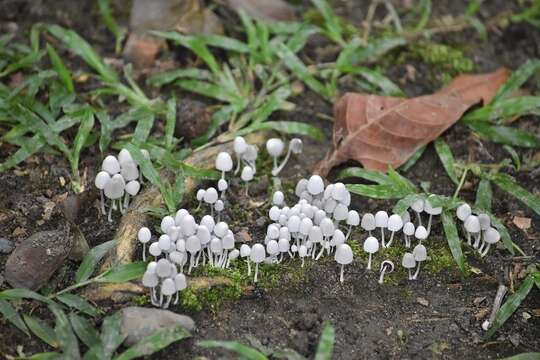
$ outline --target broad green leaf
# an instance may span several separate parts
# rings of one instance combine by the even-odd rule
[[[335,42],[343,46],[345,42],[343,38],[343,30],[341,24],[340,18],[336,16],[333,10],[326,0],[311,0],[312,2],[317,8],[323,17],[325,21],[324,25],[325,25],[327,35]]]
[[[363,67],[351,66],[344,66],[339,68],[340,72],[358,75],[362,76],[367,81],[381,90],[383,95],[391,96],[404,97],[405,93],[393,82],[388,78],[382,74],[374,70],[367,68]]]
[[[8,300],[27,299],[31,299],[43,302],[49,304],[53,304],[55,302],[31,290],[26,289],[22,288],[17,288],[15,289],[10,289],[0,292],[0,300]]]
[[[484,138],[495,142],[509,145],[522,147],[535,148],[539,147],[540,143],[537,137],[532,133],[513,127],[490,125],[489,123],[478,121],[473,122],[466,122],[466,125],[470,127],[474,131]]]
[[[356,177],[360,178],[380,184],[390,184],[391,182],[387,175],[380,172],[363,168],[357,167],[350,167],[340,171],[336,176],[336,179],[343,179],[351,177]]]
[[[377,199],[400,199],[406,196],[412,193],[401,188],[396,188],[396,185],[386,184],[373,185],[353,184],[346,184],[346,186],[349,191],[358,195],[364,196]]]
[[[443,166],[451,180],[457,185],[459,184],[459,179],[455,171],[456,166],[456,162],[453,155],[451,150],[447,143],[443,139],[439,138],[434,142],[435,149],[438,155],[443,165]]]
[[[233,94],[224,90],[221,86],[208,82],[196,80],[179,79],[174,84],[180,87],[185,90],[198,94],[224,102],[231,103],[239,102],[238,94]]]
[[[388,178],[391,182],[395,186],[401,189],[405,192],[412,193],[417,193],[418,191],[414,184],[409,180],[397,172],[391,167],[389,167],[387,174]]]
[[[176,99],[174,96],[167,101],[167,108],[165,126],[165,146],[167,149],[171,149],[173,144],[174,135],[176,123]]]
[[[326,323],[324,326],[314,359],[317,360],[331,360],[332,358],[333,351],[335,340],[335,331],[333,327],[330,323]]]
[[[147,84],[151,86],[158,87],[171,83],[178,79],[184,78],[188,78],[198,80],[203,80],[207,81],[212,79],[212,74],[208,71],[203,69],[191,68],[186,69],[178,69],[161,73],[156,74],[152,76],[147,80]]]
[[[232,351],[239,355],[244,359],[249,360],[269,360],[266,356],[257,350],[242,344],[236,341],[213,341],[198,341],[197,345],[204,348],[221,348]]]
[[[106,360],[111,359],[113,355],[117,349],[122,343],[125,339],[126,335],[123,335],[121,331],[122,313],[123,312],[119,311],[114,314],[105,318],[102,325],[101,334],[100,338],[102,346],[102,351],[100,359]]]
[[[111,240],[96,246],[90,250],[84,258],[75,275],[75,282],[80,283],[89,279],[93,272],[94,272],[95,268],[100,261],[107,253],[111,249],[116,245],[116,240]]]
[[[148,111],[139,115],[142,115],[136,119],[137,123],[133,137],[133,143],[140,146],[146,142],[150,134],[152,128],[154,124],[155,116],[152,112]]]
[[[100,343],[100,340],[98,332],[88,320],[74,313],[69,313],[69,319],[73,329],[77,335],[80,340],[89,348],[91,348],[96,345]]]
[[[77,295],[68,293],[64,293],[55,297],[60,301],[66,305],[70,307],[78,310],[90,316],[95,317],[99,315],[102,312],[87,301],[81,297]]]
[[[55,70],[62,81],[65,87],[70,93],[74,93],[74,87],[70,72],[69,71],[54,48],[49,44],[47,44],[47,51],[51,62]]]
[[[111,121],[109,115],[104,111],[99,111],[96,113],[97,117],[100,122],[101,126],[101,134],[99,144],[100,150],[103,154],[107,150],[112,138],[112,132],[117,129],[124,128],[132,122],[141,117],[148,112],[148,109],[139,107],[139,108],[130,109],[129,111],[120,115],[113,121]]]
[[[237,135],[244,135],[256,131],[269,129],[278,131],[283,133],[301,135],[308,136],[316,140],[321,141],[325,141],[325,136],[323,132],[319,129],[307,123],[296,122],[292,121],[269,121],[261,123],[254,124],[237,132]]]
[[[5,318],[22,331],[27,335],[29,335],[28,329],[20,316],[14,307],[8,302],[4,300],[0,300],[0,312],[3,316]]]
[[[491,184],[489,179],[483,178],[480,182],[478,186],[476,194],[475,207],[491,212],[492,202],[492,191]]]
[[[424,145],[418,149],[400,168],[402,171],[406,172],[415,165],[417,161],[418,161],[425,151],[427,146],[425,145]]]
[[[532,76],[540,72],[540,60],[536,59],[529,59],[526,63],[520,66],[517,70],[513,71],[511,75],[504,85],[499,89],[497,93],[494,97],[491,102],[493,104],[498,102],[510,96],[517,90]]]
[[[67,317],[63,311],[56,305],[49,305],[49,308],[53,313],[55,317],[56,321],[55,331],[60,347],[67,358],[75,360],[80,358],[79,346],[77,338],[72,330],[71,325]]]
[[[258,54],[258,49],[259,45],[257,37],[256,28],[251,17],[250,18],[242,8],[238,13],[239,15],[246,34],[249,50],[252,55],[253,56]]]
[[[180,326],[174,328],[164,329],[146,337],[114,359],[117,360],[128,360],[144,356],[150,355],[164,348],[177,341],[190,337],[190,333],[182,327]]]
[[[535,195],[530,193],[529,191],[517,184],[513,178],[506,174],[499,173],[488,176],[499,188],[500,188],[516,198],[522,202],[533,210],[540,215],[540,199]]]
[[[392,210],[392,212],[396,214],[403,215],[408,208],[417,200],[426,197],[422,194],[410,194],[399,200],[394,206]]]
[[[540,360],[540,352],[530,352],[526,353],[523,353],[508,357],[500,360]]]
[[[453,216],[447,210],[443,210],[441,214],[441,218],[446,238],[452,254],[457,265],[460,271],[463,272],[465,271],[465,261],[461,247],[461,243]]]
[[[47,324],[43,321],[37,318],[27,315],[23,315],[24,320],[34,335],[38,337],[43,341],[52,347],[55,348],[59,347],[60,344],[54,329]]]
[[[127,282],[133,280],[142,278],[143,274],[146,269],[146,262],[134,262],[130,263],[117,265],[109,270],[102,276],[98,280],[99,282],[120,283]]]
[[[521,116],[529,114],[536,114],[540,113],[540,97],[536,96],[523,96],[505,99],[502,99],[474,111],[468,114],[464,117],[464,121],[468,124],[479,121],[494,122],[498,120],[502,121],[517,116]]]
[[[484,337],[488,339],[505,323],[520,305],[530,291],[534,283],[534,279],[533,274],[529,274],[525,279],[516,292],[508,297],[505,303],[504,303],[496,314],[495,318]]]

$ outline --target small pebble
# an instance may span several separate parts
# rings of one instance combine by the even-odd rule
[[[5,238],[0,238],[0,254],[8,254],[12,252],[14,248],[14,246],[13,242]]]

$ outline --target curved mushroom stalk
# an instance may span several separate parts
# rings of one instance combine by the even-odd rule
[[[275,176],[279,175],[279,174],[283,169],[288,161],[292,153],[296,154],[300,154],[302,151],[302,142],[299,138],[295,138],[290,141],[287,153],[284,159],[281,164],[277,167],[277,157],[274,157],[274,167],[272,171],[272,175]]]
[[[385,273],[390,273],[394,271],[394,265],[392,261],[386,260],[382,262],[380,272],[380,276],[378,282],[379,284],[383,284],[384,280],[384,277]]]

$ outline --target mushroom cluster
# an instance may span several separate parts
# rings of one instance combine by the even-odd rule
[[[497,229],[491,226],[491,219],[489,215],[484,213],[473,213],[471,207],[466,202],[457,208],[456,215],[462,222],[462,227],[467,239],[467,245],[471,246],[478,251],[481,256],[482,257],[486,256],[489,250],[491,245],[497,243],[501,237]]]
[[[138,165],[127,149],[123,149],[119,152],[118,157],[110,155],[105,158],[102,163],[101,170],[96,176],[95,181],[95,186],[99,189],[101,201],[101,212],[106,215],[105,204],[105,197],[110,200],[110,204],[108,214],[108,221],[112,223],[112,210],[118,209],[124,214],[129,206],[130,197],[136,196],[140,191],[142,180],[142,174],[139,170]],[[141,150],[144,156],[148,159],[150,158],[149,153],[145,150]]]

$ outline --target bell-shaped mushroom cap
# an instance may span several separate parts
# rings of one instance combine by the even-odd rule
[[[184,290],[187,286],[187,281],[185,275],[182,273],[178,274],[177,274],[174,279],[176,290],[179,291]]]
[[[323,241],[323,234],[319,226],[312,226],[309,231],[308,237],[311,242],[314,243],[319,243]]]
[[[289,232],[294,234],[295,233],[299,232],[300,224],[301,221],[299,216],[295,215],[293,215],[289,217],[287,224],[288,230],[289,228]]]
[[[160,247],[159,246],[158,242],[153,242],[149,247],[149,252],[152,256],[156,257],[161,255],[162,252]]]
[[[228,259],[231,261],[236,260],[239,256],[239,250],[235,249],[233,249],[233,250],[229,252]]]
[[[499,241],[501,237],[500,234],[495,228],[491,227],[484,232],[484,241],[489,244],[493,244],[498,242]]]
[[[412,253],[406,252],[403,256],[402,261],[402,265],[404,268],[411,269],[415,267],[416,267],[416,261],[414,256]]]
[[[140,189],[140,183],[136,180],[131,180],[133,181],[129,181],[126,185],[125,190],[129,195],[133,196],[137,195]]]
[[[154,272],[150,272],[146,271],[143,276],[142,281],[143,286],[147,287],[152,288],[157,286],[159,282],[159,279],[156,273]]]
[[[309,234],[309,230],[313,227],[313,223],[311,219],[306,217],[301,220],[299,231],[302,235],[306,236]]]
[[[368,253],[372,253],[370,254],[376,253],[379,249],[379,243],[377,239],[375,237],[371,236],[365,239],[363,246],[363,250]]]
[[[201,243],[201,245],[204,245],[210,242],[211,238],[211,233],[209,229],[205,226],[201,225],[197,227],[196,235],[199,239]]]
[[[351,200],[351,195],[349,191],[347,191],[345,199],[341,201],[341,203],[347,206],[350,206]]]
[[[347,225],[354,226],[358,226],[360,223],[360,218],[358,212],[354,210],[349,210],[347,217]]]
[[[300,198],[305,200],[309,203],[311,203],[313,200],[313,196],[307,191],[305,191],[301,193]]]
[[[231,156],[226,152],[220,152],[217,156],[215,161],[215,165],[216,169],[220,171],[225,172],[231,171],[233,166],[233,162]]]
[[[461,221],[465,222],[465,221],[472,213],[472,209],[466,202],[458,207],[456,211],[456,215]]]
[[[269,255],[275,255],[279,253],[279,246],[277,241],[275,240],[270,240],[266,246],[266,250]]]
[[[232,233],[229,233],[225,235],[222,240],[222,245],[224,250],[229,250],[233,249],[235,245],[235,241],[234,236]]]
[[[184,262],[185,258],[185,253],[177,251],[174,251],[170,253],[169,256],[170,261],[171,261],[176,264],[181,264]]]
[[[341,244],[336,248],[335,257],[334,257],[336,262],[343,265],[350,264],[353,260],[353,255],[352,250],[348,244]]]
[[[420,244],[417,244],[413,250],[413,254],[415,259],[415,261],[425,261],[427,258],[427,250],[424,245]]]
[[[107,198],[112,199],[117,199],[121,198],[124,194],[125,190],[125,182],[123,178],[120,174],[116,174],[112,176],[111,180],[106,183],[104,190],[104,194]]]
[[[410,236],[415,234],[415,227],[413,223],[412,222],[408,222],[403,226],[403,230],[404,234]]]
[[[344,184],[340,182],[334,184],[332,191],[332,195],[331,196],[336,200],[341,202],[341,201],[345,200],[345,199],[347,195],[347,190]]]
[[[442,212],[442,207],[433,207],[430,202],[428,197],[424,203],[424,210],[427,214],[432,215],[440,215]]]
[[[127,149],[124,148],[119,152],[118,157],[118,161],[120,164],[124,162],[134,162],[134,161],[131,155]]]
[[[322,220],[322,219],[326,218],[326,212],[323,210],[320,209],[316,211],[313,218],[314,224],[319,225]]]
[[[240,248],[240,253],[241,257],[245,257],[249,256],[251,252],[251,248],[246,244],[242,244]]]
[[[297,138],[294,138],[290,140],[289,147],[291,150],[291,152],[297,155],[303,152],[303,143],[301,139]]]
[[[278,239],[279,237],[279,227],[275,224],[270,224],[267,228],[267,237],[271,239]]]
[[[204,215],[200,222],[201,227],[202,226],[204,226],[211,232],[213,231],[215,226],[215,222],[213,217],[209,215]]]
[[[390,232],[395,232],[400,230],[403,226],[403,222],[401,216],[396,214],[392,214],[388,219],[388,230],[392,231]]]
[[[120,168],[120,164],[116,157],[109,155],[103,160],[102,165],[102,170],[105,171],[111,175],[114,175],[119,173],[121,169]]]
[[[150,241],[151,237],[151,233],[150,229],[146,227],[141,227],[143,228],[139,229],[137,237],[138,237],[139,242],[143,243],[144,244]]]
[[[428,233],[425,227],[423,226],[418,226],[415,231],[415,238],[421,240],[423,240],[427,238],[428,237]]]
[[[250,256],[250,260],[256,263],[260,263],[264,261],[266,256],[266,254],[265,247],[261,244],[254,244],[251,250]]]
[[[389,273],[393,272],[395,267],[393,262],[389,260],[384,260],[381,264],[380,270],[381,272],[386,265],[387,269],[386,272]]]
[[[331,219],[327,217],[323,219],[322,219],[319,225],[320,228],[324,236],[332,236],[334,232],[335,228],[333,223]]]
[[[419,199],[417,200],[410,205],[412,206],[410,206],[415,212],[420,213],[424,211],[424,201],[423,199]]]
[[[323,195],[323,199],[328,199],[332,197],[332,195],[334,188],[334,184],[328,184],[325,189]]]
[[[212,187],[211,187],[206,190],[203,198],[206,203],[210,204],[214,204],[218,199],[218,193],[216,189]]]
[[[311,219],[313,218],[315,212],[313,208],[310,204],[303,204],[301,207],[301,213],[302,213],[307,217]]]
[[[411,220],[410,215],[408,211],[404,211],[402,215],[401,213],[402,220],[404,224],[405,224],[412,221],[409,220]]]
[[[308,182],[307,189],[309,193],[313,195],[317,195],[323,192],[325,188],[324,185],[323,179],[318,175],[312,175],[309,180]]]
[[[185,244],[185,240],[183,239],[178,239],[176,243],[176,249],[181,252],[186,252]]]
[[[214,205],[214,209],[218,212],[220,212],[224,210],[224,203],[223,201],[219,199],[219,201],[218,199]]]
[[[177,226],[181,224],[181,222],[182,218],[190,214],[189,213],[186,209],[184,209],[182,208],[177,211],[175,215],[175,223]]]
[[[375,215],[375,226],[378,227],[386,228],[388,224],[388,215],[386,211],[380,210]]]
[[[128,181],[134,180],[139,178],[139,171],[137,165],[134,161],[123,161],[125,162],[120,162],[121,170],[121,174],[127,182]]]
[[[333,212],[333,216],[335,220],[340,221],[346,220],[349,212],[347,206],[338,203]]]
[[[156,271],[157,266],[157,262],[155,261],[150,261],[147,265],[146,271],[150,273],[155,273]]]
[[[165,234],[163,235],[161,235],[158,240],[158,244],[161,250],[165,252],[168,252],[171,246],[171,240],[169,236]]]
[[[282,140],[278,138],[270,138],[266,143],[266,148],[268,152],[271,157],[276,157],[280,156],[283,152],[285,146]]]
[[[279,230],[279,239],[284,238],[288,240],[290,240],[290,233],[288,227],[284,226],[282,226]]]
[[[211,242],[210,243],[210,250],[215,254],[221,253],[223,250],[222,241],[218,238],[212,238]]]
[[[226,180],[224,179],[219,179],[218,182],[218,190],[222,192],[228,189],[228,184]]]
[[[166,278],[168,279],[164,279],[161,286],[161,293],[166,296],[170,296],[177,292],[174,280],[170,278]]]
[[[188,214],[182,218],[180,222],[180,226],[184,235],[186,236],[190,236],[196,233],[197,227],[196,221],[192,215]]]
[[[163,258],[157,261],[156,273],[159,277],[164,278],[170,276],[171,272],[171,264],[169,260]]]
[[[188,237],[185,243],[185,247],[187,251],[191,253],[195,253],[201,250],[201,243],[200,239],[196,236],[192,235],[193,236]]]
[[[297,245],[293,244],[291,246],[291,252],[294,253],[298,252],[298,248]]]
[[[297,183],[295,189],[295,195],[299,197],[301,197],[300,196],[302,192],[307,191],[308,181],[307,179],[301,178]]]
[[[234,152],[237,154],[242,154],[246,151],[247,147],[247,144],[245,140],[242,136],[239,136],[235,137],[233,145],[234,149]]]
[[[269,211],[269,218],[273,221],[277,222],[278,221],[281,214],[281,213],[280,209],[276,206],[272,206]]]
[[[290,244],[289,240],[285,238],[280,238],[278,242],[279,250],[281,252],[288,252],[290,248]]]
[[[258,154],[258,147],[255,145],[247,145],[246,151],[242,154],[242,158],[246,161],[250,162],[254,162],[257,158]]]
[[[228,224],[224,222],[220,222],[216,224],[214,228],[214,232],[218,237],[223,238],[227,233],[229,229]]]
[[[199,189],[196,194],[196,197],[198,201],[203,201],[205,193],[206,192],[205,189]]]
[[[332,239],[330,243],[333,246],[338,246],[344,243],[345,243],[345,236],[343,232],[339,229],[335,229]]]
[[[110,181],[111,177],[108,172],[104,171],[100,171],[96,176],[95,181],[95,185],[97,189],[103,190],[105,187],[108,181]]]
[[[481,230],[480,226],[480,222],[477,216],[473,215],[471,215],[465,220],[464,225],[465,229],[469,232],[473,233],[477,233]]]
[[[361,223],[361,227],[365,230],[367,231],[371,231],[375,229],[376,228],[376,224],[374,215],[370,213],[365,213],[362,217]]]
[[[246,182],[248,182],[252,180],[254,176],[254,172],[252,168],[249,166],[245,166],[242,170],[241,175],[241,179]]]
[[[480,214],[478,214],[478,218],[480,225],[480,229],[484,231],[488,230],[491,226],[491,220],[489,216],[489,215],[482,213]]]
[[[298,247],[298,253],[300,257],[304,257],[307,256],[307,250],[308,250],[307,246],[303,245],[300,245],[300,247]]]
[[[162,220],[160,226],[161,229],[163,233],[167,233],[170,227],[175,226],[176,223],[175,222],[174,218],[171,216],[165,216]]]
[[[279,191],[276,191],[273,195],[272,201],[273,205],[281,206],[284,202],[284,196],[283,192]]]
[[[326,213],[331,214],[333,213],[338,203],[335,199],[331,198],[328,198],[328,199],[324,201],[323,208],[323,209]]]

